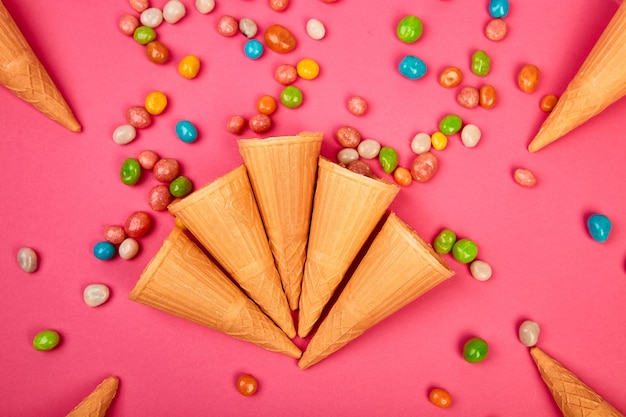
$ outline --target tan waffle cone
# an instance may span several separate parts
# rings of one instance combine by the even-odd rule
[[[562,137],[572,130],[598,114],[611,104],[626,95],[626,27],[626,2],[622,2],[614,16],[609,23],[595,45],[545,121],[537,134],[528,146],[529,151],[534,152],[539,150]]]
[[[321,133],[302,133],[296,136],[279,137],[260,139],[244,139],[238,140],[239,151],[244,160],[269,241],[290,307],[293,311],[298,308],[309,230],[318,159],[323,137]]]
[[[184,198],[179,202],[171,206],[170,212],[179,218],[188,229],[257,304],[290,338],[295,336],[295,329],[291,313],[273,257],[245,167],[242,165]]]
[[[392,183],[358,174],[321,157],[319,160],[317,185],[314,198],[314,204],[300,300],[298,332],[300,337],[306,337],[312,329],[355,257],[372,232],[399,191],[399,187]]]
[[[104,380],[65,417],[102,417],[106,416],[107,411],[116,395],[119,383],[119,379],[115,376],[110,376]]]
[[[393,213],[391,213],[344,289],[312,338],[298,365],[301,369],[305,369],[327,357],[376,324],[452,276],[454,272],[449,268],[439,255],[408,226]]]
[[[573,374],[557,361],[537,347],[532,347],[530,351],[532,357],[535,362],[543,380],[549,389],[556,403],[560,409],[564,417],[625,417]]]
[[[256,344],[268,350],[282,353],[294,358],[301,357],[301,351],[207,256],[185,234],[180,228],[174,228],[158,252],[145,269],[129,296],[131,300],[150,306],[168,313],[219,331],[239,339]]]
[[[17,96],[29,103],[46,115],[71,131],[80,132],[81,128],[63,97],[42,64],[36,56],[6,8],[0,0],[0,82]]]

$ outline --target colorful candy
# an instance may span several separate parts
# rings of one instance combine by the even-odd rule
[[[472,54],[471,64],[471,68],[473,73],[479,76],[485,76],[489,74],[491,66],[491,59],[484,50],[478,50]]]
[[[42,351],[48,351],[53,349],[57,347],[60,342],[60,337],[59,333],[53,330],[44,330],[35,335],[33,342],[33,346],[35,350]]]
[[[149,150],[144,150],[139,153],[137,157],[137,161],[138,161],[142,169],[151,170],[153,169],[155,165],[160,159],[158,155],[155,151]]]
[[[451,135],[459,132],[462,126],[462,120],[458,115],[454,114],[448,114],[442,118],[439,124],[439,131],[446,135]]]
[[[456,67],[452,66],[444,69],[439,76],[439,84],[446,88],[451,88],[457,86],[461,83],[463,78],[461,70]]]
[[[497,97],[495,88],[491,85],[487,84],[481,87],[479,91],[479,103],[481,107],[489,109],[495,107]]]
[[[489,0],[489,13],[491,17],[496,18],[502,18],[507,16],[509,12],[510,5],[508,0]]]
[[[540,328],[539,324],[531,320],[525,320],[520,326],[518,332],[518,336],[520,341],[524,346],[531,347],[536,346],[540,332]]]
[[[485,360],[488,353],[488,346],[486,341],[477,337],[469,339],[464,345],[463,352],[464,359],[468,362],[473,363],[477,363],[481,362]]]
[[[358,155],[362,158],[367,159],[372,159],[378,157],[381,150],[381,144],[374,139],[367,139],[360,141],[357,146]]]
[[[508,25],[503,19],[497,18],[489,21],[485,28],[485,36],[490,40],[495,41],[499,41],[505,38],[508,32]]]
[[[217,24],[217,29],[218,33],[226,37],[234,36],[237,32],[239,27],[237,20],[233,17],[229,15],[224,15],[219,18]]]
[[[31,248],[27,247],[23,247],[18,250],[17,255],[17,261],[18,265],[24,272],[28,273],[32,273],[36,271],[38,267],[38,257],[36,252]]]
[[[148,193],[148,198],[147,196],[148,203],[151,208],[156,211],[161,211],[166,210],[168,206],[172,200],[172,196],[169,189],[169,186],[162,184],[158,184],[151,188],[151,189]]]
[[[228,132],[235,134],[241,134],[246,126],[246,122],[245,118],[239,115],[234,115],[236,116],[231,116],[228,120],[226,126]]]
[[[135,127],[129,124],[125,124],[117,127],[114,131],[112,136],[115,143],[120,145],[124,145],[129,143],[133,141],[136,137],[136,131]]]
[[[289,4],[289,0],[270,0],[269,3],[271,9],[279,12],[283,11],[287,8]]]
[[[594,240],[601,243],[606,242],[608,238],[612,228],[612,222],[606,215],[602,214],[594,213],[588,217],[587,222],[587,228],[590,235]]]
[[[438,159],[433,153],[429,152],[425,152],[420,154],[419,154],[413,162],[410,168],[413,179],[418,182],[425,182],[429,181],[436,172],[439,164]]]
[[[244,54],[249,58],[254,60],[260,58],[264,52],[264,48],[261,42],[255,39],[249,39],[244,45]]]
[[[368,163],[362,160],[357,160],[348,164],[346,168],[354,172],[368,177],[372,176],[372,172],[371,168]]]
[[[479,127],[473,124],[466,124],[461,131],[461,138],[463,145],[469,148],[475,147],[481,139],[482,133]]]
[[[264,33],[264,38],[268,48],[279,53],[287,53],[295,49],[296,45],[296,40],[289,30],[280,25],[276,24],[267,28]]]
[[[187,195],[192,192],[193,188],[193,184],[187,177],[183,176],[179,176],[170,183],[169,189],[172,196],[177,197],[183,197]]]
[[[413,138],[411,142],[411,149],[414,153],[418,155],[429,151],[432,145],[431,140],[431,136],[427,133],[421,132],[416,134]]]
[[[178,138],[182,141],[186,143],[191,143],[195,142],[198,138],[198,133],[196,128],[193,123],[187,120],[182,120],[176,123],[175,130],[176,134]]]
[[[248,18],[242,18],[239,22],[239,30],[242,34],[248,38],[252,38],[256,35],[258,31],[258,27],[256,23],[252,19]]]
[[[348,126],[343,126],[336,131],[335,136],[338,142],[342,147],[351,148],[356,148],[361,141],[361,134],[356,128]]]
[[[169,0],[163,7],[163,19],[170,24],[174,24],[181,20],[186,14],[186,8],[182,2],[178,0]]]
[[[441,132],[434,132],[431,136],[431,144],[432,148],[433,148],[440,151],[446,148],[448,143],[448,139],[446,135]]]
[[[162,113],[165,109],[167,105],[167,97],[163,92],[159,91],[153,91],[148,94],[145,99],[144,104],[146,111],[152,115],[158,115]]]
[[[124,228],[125,232],[128,237],[136,238],[140,238],[147,234],[150,230],[152,226],[152,220],[151,216],[147,213],[143,211],[135,211],[129,215],[124,224]]]
[[[516,183],[523,187],[527,188],[531,188],[535,186],[537,182],[536,176],[531,170],[523,168],[518,168],[513,172],[513,177]]]
[[[140,13],[147,9],[149,6],[149,0],[129,0],[129,3],[131,7],[132,8],[136,11]]]
[[[152,117],[144,107],[140,106],[130,106],[126,113],[126,118],[129,124],[138,129],[145,128],[149,127],[152,122]]]
[[[139,26],[134,32],[133,36],[136,42],[142,45],[145,45],[152,41],[156,40],[156,33],[153,28],[146,26]]]
[[[475,242],[469,239],[460,239],[455,242],[452,248],[452,254],[454,259],[460,263],[467,264],[475,260],[477,256],[478,252],[478,248]]]
[[[301,106],[303,101],[303,95],[301,90],[297,87],[291,85],[286,87],[282,90],[280,98],[282,103],[285,107],[292,108],[296,108]]]
[[[401,186],[405,186],[403,187],[409,186],[412,182],[412,178],[411,171],[408,169],[404,167],[397,167],[393,172],[393,176],[395,181]]]
[[[114,245],[118,245],[126,238],[126,234],[122,226],[115,225],[111,225],[104,228],[103,235],[104,239]]]
[[[543,96],[540,102],[540,109],[544,112],[548,113],[551,112],[558,101],[558,97],[557,96],[552,94],[548,94],[548,95]]]
[[[198,75],[200,68],[200,61],[198,57],[193,55],[187,55],[181,59],[178,66],[178,70],[179,74],[185,78],[189,79],[193,79]]]
[[[360,116],[364,115],[367,110],[368,106],[367,101],[363,98],[359,96],[353,96],[348,100],[347,107],[350,113],[356,116]]]
[[[119,245],[118,249],[118,253],[121,258],[125,260],[129,260],[133,258],[138,254],[139,248],[139,243],[135,239],[128,237]]]
[[[163,183],[168,183],[172,181],[179,176],[180,170],[180,164],[176,159],[172,158],[162,158],[156,162],[153,168],[153,173],[156,180]]]
[[[163,14],[160,8],[152,7],[143,11],[140,16],[140,21],[142,25],[152,28],[157,28],[163,21]]]
[[[396,30],[396,34],[399,40],[406,43],[411,43],[415,42],[422,36],[423,28],[423,24],[420,18],[416,16],[410,15],[401,19],[397,26]]]
[[[252,376],[248,374],[244,374],[239,377],[237,383],[237,388],[240,394],[246,396],[251,396],[255,394],[258,388],[258,381]]]
[[[445,254],[449,253],[456,242],[457,237],[455,233],[451,229],[446,228],[441,231],[436,237],[433,243],[433,247],[436,252],[440,254]]]
[[[533,92],[536,88],[539,80],[540,71],[535,65],[531,64],[526,64],[519,71],[517,79],[519,88],[524,92],[529,93]]]
[[[266,114],[260,113],[253,116],[249,119],[249,126],[253,132],[258,133],[264,133],[270,130],[272,125],[270,117]]]
[[[86,305],[91,307],[95,307],[99,306],[103,304],[107,301],[110,296],[110,291],[109,287],[103,284],[91,284],[84,288],[83,295],[83,299]]]
[[[324,38],[326,33],[326,29],[324,25],[319,19],[312,18],[307,21],[306,26],[306,31],[309,36],[310,37],[315,40],[320,40]]]
[[[109,242],[104,241],[102,242],[98,242],[94,245],[93,249],[93,253],[96,258],[100,260],[109,260],[113,258],[116,252],[115,246]]]
[[[315,79],[319,75],[320,69],[319,64],[315,60],[308,58],[304,58],[297,63],[296,68],[298,76],[304,79],[309,80]]]
[[[462,88],[459,92],[457,96],[457,101],[462,107],[469,108],[476,108],[479,104],[479,90],[476,88],[471,86],[467,86]]]
[[[162,43],[158,41],[152,41],[146,45],[146,53],[149,60],[154,63],[160,65],[166,63],[169,57],[169,52],[166,46]]]
[[[277,107],[277,103],[275,99],[271,96],[267,95],[262,95],[257,101],[257,109],[260,113],[268,115],[272,114],[276,111]]]
[[[485,281],[489,280],[492,276],[493,272],[491,266],[487,262],[480,260],[474,260],[470,265],[470,272],[473,277],[474,278],[479,281]]]
[[[429,396],[429,401],[434,405],[441,408],[448,408],[452,403],[452,399],[450,394],[446,390],[439,388],[435,388],[430,391]]]
[[[127,158],[123,163],[120,170],[120,177],[122,182],[127,185],[135,185],[139,181],[142,172],[141,167],[137,159],[133,158]]]
[[[282,64],[277,67],[274,75],[275,79],[281,84],[285,85],[289,85],[293,83],[298,77],[297,70],[293,65],[286,64]]]
[[[388,174],[392,173],[396,168],[398,164],[398,154],[396,150],[388,146],[385,146],[380,149],[379,156],[379,161],[384,172]]]
[[[425,75],[427,71],[427,67],[425,62],[419,58],[415,56],[411,55],[406,55],[400,62],[398,66],[398,70],[400,74],[409,79],[414,80],[421,78]]]
[[[120,19],[118,23],[118,28],[120,32],[128,36],[132,36],[137,28],[139,27],[140,23],[137,17],[129,14],[124,14]]]
[[[337,161],[341,164],[346,166],[352,162],[358,160],[360,155],[359,154],[359,153],[356,149],[352,148],[342,148],[337,154]]]
[[[196,0],[195,2],[195,6],[198,11],[199,12],[203,14],[207,14],[213,11],[215,7],[215,0]]]

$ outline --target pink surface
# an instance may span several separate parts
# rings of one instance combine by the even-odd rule
[[[4,89],[0,89],[0,110],[4,237],[0,259],[3,281],[0,304],[3,339],[0,345],[0,416],[64,416],[105,377],[116,374],[121,386],[108,416],[292,416],[469,415],[493,417],[560,414],[516,331],[522,320],[533,319],[541,324],[540,345],[620,410],[625,411],[626,279],[626,174],[622,100],[563,139],[534,155],[525,148],[546,115],[537,108],[541,96],[562,91],[619,5],[616,1],[542,0],[511,1],[508,38],[497,44],[484,38],[488,1],[458,0],[413,2],[390,0],[364,8],[364,2],[341,0],[334,4],[293,0],[284,13],[273,12],[265,1],[220,1],[212,14],[202,15],[186,0],[187,16],[175,25],[164,24],[156,32],[171,51],[171,61],[162,67],[147,61],[142,47],[116,30],[119,17],[132,11],[127,2],[4,0],[6,5],[67,99],[84,128],[82,134],[68,132]],[[411,163],[410,139],[419,131],[432,132],[446,113],[456,113],[484,131],[477,148],[465,148],[456,134],[439,156],[441,168],[431,182],[403,188],[391,208],[429,242],[446,226],[479,243],[479,257],[493,265],[494,277],[485,283],[474,280],[466,267],[446,257],[457,275],[307,371],[300,371],[293,360],[127,300],[126,296],[174,223],[169,213],[154,213],[155,225],[135,260],[97,261],[91,252],[107,224],[121,224],[132,210],[149,210],[145,194],[156,182],[149,174],[134,188],[121,184],[118,175],[121,162],[147,148],[180,161],[185,174],[199,187],[241,163],[234,136],[225,131],[225,122],[232,114],[253,115],[256,99],[264,93],[278,97],[281,87],[273,78],[273,70],[281,63],[294,63],[305,56],[316,59],[322,68],[318,80],[296,82],[306,95],[304,105],[295,111],[279,106],[270,136],[317,129],[326,135],[321,153],[332,159],[339,148],[333,133],[344,124],[399,150],[401,166]],[[244,36],[225,38],[216,32],[216,20],[223,14],[254,18],[262,30],[275,22],[292,29],[299,42],[295,51],[283,56],[268,50],[257,62],[243,55]],[[169,98],[169,108],[131,144],[119,147],[110,138],[115,127],[124,123],[127,107],[142,104],[148,91],[163,90]],[[456,92],[437,85],[437,74],[449,64],[462,68],[466,85],[494,84],[499,100],[495,109],[462,109],[455,101]],[[395,38],[395,24],[406,14],[420,15],[425,25],[423,38],[407,46]],[[587,216],[595,211],[610,216],[614,229],[604,245],[593,241],[584,228]],[[485,362],[471,365],[462,358],[461,345],[472,335],[487,339],[491,350]],[[428,64],[428,74],[419,81],[408,81],[395,68],[404,54],[416,54]],[[518,90],[515,80],[518,69],[525,63],[535,63],[542,71],[538,90],[529,95]],[[101,282],[111,286],[112,298],[102,307],[88,308],[81,299],[84,286]],[[48,327],[61,332],[62,344],[51,352],[36,352],[31,345],[35,333]],[[31,246],[40,254],[40,269],[30,276],[19,269],[14,256],[21,246]],[[469,72],[470,55],[481,47],[493,57],[492,72],[483,79]],[[199,77],[185,80],[175,70],[179,58],[194,53],[203,61]],[[184,118],[196,124],[201,136],[195,144],[184,144],[174,136],[174,124]],[[255,397],[243,398],[234,387],[239,373],[256,375],[261,385]],[[534,170],[539,180],[535,189],[523,189],[512,181],[512,171],[519,166]],[[447,388],[454,400],[451,410],[438,409],[427,401],[431,387]],[[327,37],[319,42],[308,38],[303,27],[310,16],[325,22]],[[371,108],[360,119],[347,112],[345,103],[351,95],[365,96]]]

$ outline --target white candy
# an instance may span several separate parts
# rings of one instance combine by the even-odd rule
[[[163,17],[165,21],[171,24],[176,23],[184,17],[186,13],[186,9],[183,3],[178,0],[169,0],[163,8]]]
[[[373,139],[365,139],[358,144],[357,150],[360,156],[364,159],[371,159],[375,158],[380,154],[381,144],[377,141]]]
[[[470,265],[470,271],[472,276],[477,280],[481,281],[485,281],[489,280],[492,276],[492,269],[490,265],[486,262],[481,260],[474,260]]]
[[[91,307],[96,307],[101,305],[105,303],[108,299],[110,295],[110,290],[106,285],[102,284],[91,284],[84,289],[83,296],[85,304]]]
[[[207,14],[211,12],[212,12],[215,7],[215,0],[196,0],[195,2],[195,6],[198,11],[203,14]]]
[[[138,241],[132,238],[127,238],[119,245],[118,252],[121,258],[125,260],[129,260],[135,257],[139,250],[139,245]]]
[[[529,347],[535,346],[537,344],[540,331],[539,324],[535,322],[530,320],[526,320],[520,325],[519,330],[519,338],[521,343],[526,346]]]
[[[468,124],[463,127],[461,132],[461,136],[462,142],[466,147],[475,147],[481,139],[481,131],[479,127],[473,124]]]
[[[151,7],[143,11],[140,16],[140,21],[143,25],[151,28],[155,28],[159,26],[163,21],[163,13],[160,9],[155,7]]]
[[[337,158],[338,162],[347,166],[350,163],[359,159],[359,154],[357,150],[353,148],[342,148],[337,154]]]
[[[24,247],[19,250],[17,254],[17,261],[19,266],[24,272],[31,273],[36,271],[38,267],[38,257],[36,253],[33,249],[28,247]]]
[[[239,30],[240,30],[242,34],[248,38],[252,38],[257,34],[258,28],[257,24],[251,19],[247,18],[242,18],[239,22]]]
[[[136,137],[136,128],[130,124],[126,124],[120,126],[115,129],[112,136],[115,143],[120,145],[124,145],[129,143],[133,141]]]
[[[411,142],[411,148],[414,153],[419,155],[420,154],[427,152],[431,149],[432,142],[431,141],[431,136],[426,133],[422,132],[415,135]]]
[[[326,29],[323,23],[317,19],[312,18],[307,21],[306,26],[306,32],[312,39],[316,40],[320,40],[324,38],[326,33]]]

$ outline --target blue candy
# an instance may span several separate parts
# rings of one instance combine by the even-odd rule
[[[195,126],[189,121],[185,120],[180,120],[176,125],[176,134],[180,140],[187,143],[191,143],[196,141],[198,136],[197,130]]]
[[[593,239],[598,242],[604,242],[608,239],[612,226],[610,219],[606,216],[602,214],[592,214],[587,220],[587,227],[590,234]]]
[[[264,50],[262,43],[255,39],[251,39],[246,42],[244,46],[244,52],[247,57],[253,59],[257,59],[263,54]]]
[[[103,260],[107,260],[112,259],[116,252],[115,246],[109,242],[103,241],[95,244],[93,250],[94,256],[98,259]]]
[[[494,18],[505,18],[508,14],[510,5],[508,0],[489,0],[489,14]]]
[[[421,78],[426,74],[427,68],[426,64],[421,59],[411,55],[406,55],[401,61],[398,67],[399,72],[404,76],[409,79],[415,80]]]

